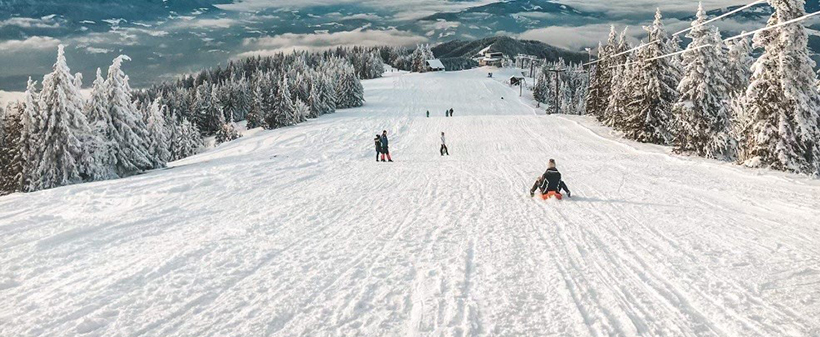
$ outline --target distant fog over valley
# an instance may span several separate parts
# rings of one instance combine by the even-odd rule
[[[255,0],[236,1],[226,0],[71,0],[0,0],[0,91],[22,91],[28,77],[39,78],[50,70],[58,44],[64,44],[72,71],[82,73],[86,79],[84,86],[88,87],[97,67],[106,67],[117,55],[124,54],[133,58],[125,66],[136,89],[185,74],[227,63],[231,59],[299,50],[318,50],[345,45],[413,45],[421,43],[437,44],[454,40],[470,40],[499,35],[535,40],[579,52],[605,39],[611,24],[630,27],[630,37],[636,41],[644,37],[641,25],[651,22],[655,6],[665,11],[667,25],[671,31],[687,27],[697,7],[697,2],[688,0],[663,1],[631,0],[564,0],[560,1],[528,0],[495,1],[441,0],[380,1],[316,0],[301,1]],[[720,22],[721,29],[729,33],[760,28],[770,13],[764,6]],[[725,12],[726,7],[748,3],[735,0],[708,0],[703,3],[715,15]],[[807,2],[807,11],[817,11],[817,0]],[[809,23],[816,34],[820,21],[815,19]],[[820,46],[818,36],[812,36],[811,46]]]

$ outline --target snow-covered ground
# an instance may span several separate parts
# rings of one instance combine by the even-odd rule
[[[668,154],[664,148],[620,141],[584,117],[544,116],[517,98],[517,92],[479,70],[454,73],[416,74],[391,73],[385,78],[365,82],[367,106],[323,117],[292,128],[259,132],[171,165],[168,169],[126,179],[73,186],[0,198],[0,336],[328,336],[351,335],[433,336],[492,335],[517,336],[820,336],[820,181]],[[529,198],[526,190],[554,157],[574,194],[571,200],[545,202]],[[372,140],[380,130],[389,130],[394,163],[376,163]],[[439,133],[446,132],[452,157],[439,157]],[[445,108],[455,109],[454,118],[443,118]]]

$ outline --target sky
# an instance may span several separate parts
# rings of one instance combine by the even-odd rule
[[[95,0],[75,0],[68,2],[53,0],[12,0],[0,5],[0,90],[17,91],[24,89],[28,76],[38,80],[51,69],[59,43],[66,45],[69,64],[74,71],[83,73],[88,87],[97,66],[105,71],[115,57],[124,53],[134,60],[123,67],[130,76],[134,87],[144,87],[243,57],[301,50],[315,50],[350,45],[394,45],[411,46],[421,43],[433,44],[456,39],[472,39],[497,35],[505,35],[541,41],[565,48],[578,50],[595,45],[606,38],[610,25],[616,25],[619,30],[627,26],[632,40],[637,43],[643,36],[641,25],[650,23],[658,6],[667,16],[665,23],[670,30],[686,28],[698,2],[689,0],[654,1],[646,0],[555,0],[571,10],[555,13],[539,11],[549,0],[519,0],[511,11],[496,16],[470,10],[497,2],[492,0],[181,0],[172,2],[173,8],[130,0],[110,0],[106,6],[97,6]],[[765,22],[725,20],[721,25],[734,31],[758,29]],[[704,6],[709,9],[745,4],[752,0],[704,0]],[[447,16],[442,13],[459,13]]]

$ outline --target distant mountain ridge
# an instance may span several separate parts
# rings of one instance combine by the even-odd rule
[[[572,51],[550,45],[542,42],[529,40],[520,40],[505,36],[498,36],[469,41],[461,40],[454,40],[437,45],[432,48],[434,55],[442,60],[449,70],[454,70],[468,68],[475,65],[471,59],[484,50],[495,52],[500,52],[507,56],[512,57],[519,54],[524,54],[533,55],[552,62],[562,59],[571,63],[579,63],[587,60],[587,53]]]
[[[448,12],[438,13],[422,18],[421,21],[450,20],[459,20],[463,15],[470,14],[482,14],[497,17],[501,17],[523,13],[547,13],[556,15],[577,16],[596,16],[590,13],[586,13],[564,4],[548,0],[509,0],[468,8],[458,12]]]

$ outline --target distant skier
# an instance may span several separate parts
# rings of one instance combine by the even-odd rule
[[[561,174],[556,167],[556,163],[554,159],[550,159],[549,162],[547,171],[540,177],[538,179],[529,191],[532,198],[536,189],[540,189],[540,191],[544,200],[554,197],[560,201],[563,197],[561,193],[562,190],[566,191],[566,195],[571,198],[571,193],[566,184],[561,180]]]
[[[449,110],[445,110],[445,117],[449,117]]]
[[[381,142],[381,138],[379,134],[376,134],[375,138],[374,139],[376,154],[376,161],[379,162],[379,157],[382,151]]]
[[[430,113],[429,110],[427,110],[426,115],[427,119],[428,118],[430,117]]]
[[[449,112],[450,117],[453,117],[453,113],[454,111],[452,107],[451,109],[450,107]]]
[[[393,162],[391,156],[389,152],[389,142],[386,129],[384,130],[380,138],[381,152],[382,152],[381,157],[381,161],[385,163],[385,155],[389,162]]]
[[[440,150],[441,156],[444,156],[445,154],[448,156],[449,156],[448,147],[447,149],[445,138],[445,134],[443,131],[441,134],[441,146]]]

